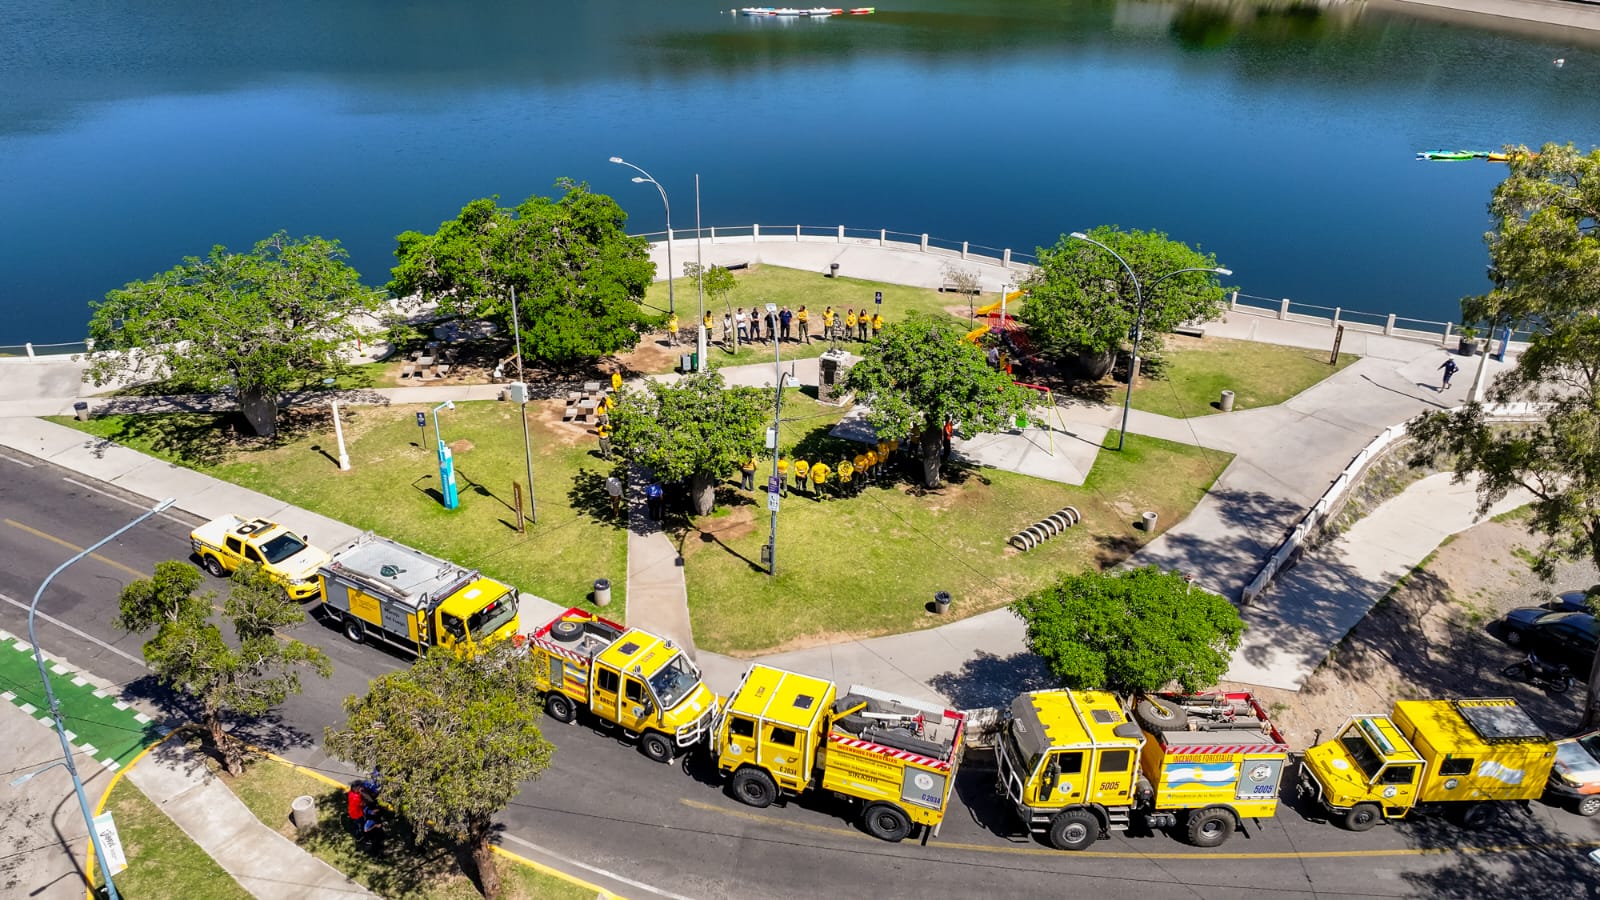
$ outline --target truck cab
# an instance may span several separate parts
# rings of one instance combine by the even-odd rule
[[[605,727],[620,727],[626,735],[637,739],[644,754],[659,762],[670,762],[679,751],[704,741],[719,707],[719,698],[704,683],[697,667],[671,640],[572,607],[528,637],[528,648],[536,659],[547,712],[558,721],[571,722],[583,708]]]
[[[1383,819],[1403,818],[1415,804],[1425,762],[1388,716],[1360,715],[1347,720],[1334,738],[1308,749],[1302,761],[1302,784],[1311,786],[1319,801],[1350,831],[1366,831]]]
[[[330,559],[327,553],[310,545],[307,540],[281,525],[262,519],[246,520],[236,515],[229,515],[205,523],[191,532],[191,547],[204,569],[214,576],[224,579],[246,562],[256,563],[291,599],[302,600],[319,595],[317,570]]]

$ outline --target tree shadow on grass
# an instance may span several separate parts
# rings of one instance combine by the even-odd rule
[[[625,526],[627,514],[626,501],[626,465],[618,462],[610,472],[582,468],[575,474],[567,492],[568,503],[574,511],[602,523],[620,528]],[[606,489],[607,478],[613,474],[624,482],[621,515],[613,515],[611,498]]]
[[[335,867],[379,896],[390,898],[418,898],[435,896],[441,880],[462,873],[455,846],[431,834],[425,834],[419,843],[416,831],[410,823],[395,814],[383,815],[384,828],[359,838],[347,814],[345,793],[336,788],[315,796],[319,813],[317,825],[296,837],[297,844],[317,856],[334,860]],[[272,822],[270,826],[281,827],[282,822]]]

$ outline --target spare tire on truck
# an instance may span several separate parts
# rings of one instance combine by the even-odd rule
[[[1146,697],[1136,703],[1133,711],[1135,720],[1148,731],[1157,733],[1169,731],[1183,731],[1188,729],[1188,716],[1183,709],[1172,703],[1153,697]]]
[[[550,635],[558,642],[569,643],[577,640],[583,635],[584,627],[582,623],[563,619],[551,624]]]

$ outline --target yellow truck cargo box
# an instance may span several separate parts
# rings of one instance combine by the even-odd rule
[[[1397,701],[1393,715],[1394,726],[1428,762],[1418,796],[1421,802],[1535,799],[1542,794],[1555,758],[1555,744],[1513,699],[1457,700]]]

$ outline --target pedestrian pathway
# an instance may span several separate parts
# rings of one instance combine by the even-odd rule
[[[660,522],[649,515],[645,491],[648,479],[642,470],[635,468],[629,474],[627,496],[628,535],[627,586],[627,623],[671,639],[686,649],[691,658],[697,658],[688,604],[683,558]]]

